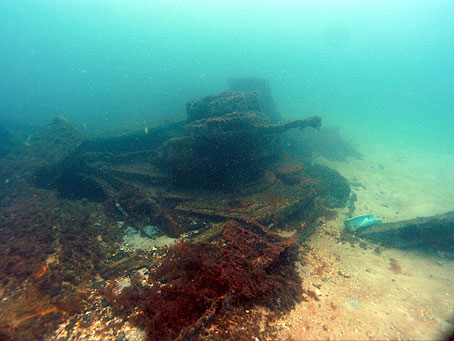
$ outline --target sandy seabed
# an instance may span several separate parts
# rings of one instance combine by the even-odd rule
[[[372,243],[348,243],[339,238],[347,213],[340,214],[337,220],[321,225],[308,242],[309,249],[300,268],[306,289],[315,292],[319,299],[300,302],[293,311],[279,322],[281,330],[278,338],[300,340],[338,339],[351,340],[376,339],[426,340],[443,339],[454,326],[454,261],[441,257],[425,255],[417,252],[379,247]],[[360,148],[364,156],[363,160],[355,159],[344,162],[332,162],[321,158],[317,161],[336,169],[349,181],[357,199],[353,216],[372,213],[386,222],[397,221],[438,214],[454,210],[454,155],[433,152],[408,146],[376,143]]]

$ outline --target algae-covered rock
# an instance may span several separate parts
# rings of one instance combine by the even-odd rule
[[[18,152],[17,157],[20,158],[25,158],[33,162],[37,166],[51,166],[61,161],[78,148],[86,139],[84,133],[68,120],[63,117],[57,117],[40,131],[32,135]]]

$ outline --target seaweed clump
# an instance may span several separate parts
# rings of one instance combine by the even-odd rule
[[[216,325],[214,337],[235,338],[229,331],[229,321],[239,321],[241,312],[256,305],[268,308],[269,315],[275,317],[284,312],[292,309],[301,296],[301,280],[296,271],[297,248],[290,240],[268,232],[260,225],[256,223],[241,224],[229,220],[224,226],[221,238],[211,243],[192,244],[183,240],[168,250],[168,256],[162,264],[150,277],[147,285],[136,284],[124,290],[118,295],[112,294],[114,287],[105,290],[106,297],[123,316],[129,316],[136,325],[145,329],[149,339],[186,339],[209,334],[207,327],[211,324]],[[249,321],[245,328],[234,328],[242,331],[242,336],[258,332],[257,326],[251,326]]]

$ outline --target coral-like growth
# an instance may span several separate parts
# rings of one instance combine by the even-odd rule
[[[168,339],[193,337],[199,333],[214,319],[227,327],[229,322],[221,319],[237,309],[258,305],[266,307],[276,313],[289,310],[299,298],[301,293],[300,279],[294,268],[297,248],[290,240],[268,232],[257,223],[241,224],[231,221],[226,223],[221,238],[214,243],[193,245],[186,241],[182,241],[169,249],[168,256],[161,266],[150,278],[150,286],[136,285],[124,290],[119,296],[111,297],[109,301],[119,303],[119,311],[126,315],[134,314],[132,319],[138,325],[146,329],[149,339]]]

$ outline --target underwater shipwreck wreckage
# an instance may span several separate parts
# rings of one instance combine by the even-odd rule
[[[255,92],[246,93],[230,91],[190,102],[187,107],[188,119],[184,124],[174,124],[119,138],[103,139],[83,142],[59,162],[38,169],[33,176],[38,187],[56,188],[61,197],[112,203],[111,208],[124,219],[136,226],[151,222],[149,213],[155,214],[151,221],[171,236],[176,237],[190,229],[200,229],[207,220],[238,219],[243,215],[268,226],[273,219],[277,222],[307,206],[315,197],[314,181],[303,176],[303,166],[299,164],[279,164],[275,162],[281,155],[280,146],[277,135],[291,128],[320,127],[321,120],[318,116],[271,125],[267,116],[260,111],[260,100]],[[349,194],[349,187],[345,185],[338,193],[339,198],[332,197],[332,201],[345,201]],[[275,198],[279,191],[281,198],[271,208],[266,197]],[[264,193],[263,184],[256,183],[265,176],[271,177]],[[325,172],[337,174],[325,168]],[[316,173],[312,167],[308,172]],[[276,176],[283,181],[275,181]]]
[[[335,171],[306,160],[292,160],[286,156],[284,131],[291,129],[319,128],[322,120],[318,117],[278,123],[271,100],[267,110],[262,109],[263,93],[233,90],[191,101],[187,106],[187,120],[116,137],[89,139],[66,119],[58,118],[1,160],[0,229],[0,282],[7,299],[0,302],[0,335],[39,339],[51,334],[61,322],[69,320],[69,329],[79,315],[87,326],[85,311],[107,324],[106,307],[111,307],[112,313],[145,329],[149,339],[186,339],[199,336],[228,338],[274,334],[270,323],[263,331],[256,322],[262,318],[258,313],[245,314],[246,310],[258,305],[268,309],[268,321],[291,309],[298,300],[311,297],[311,292],[304,292],[296,267],[298,244],[314,231],[319,219],[334,217],[336,208],[345,206],[349,199],[350,189],[345,179]],[[161,233],[182,240],[168,249],[124,251],[120,247],[125,230],[131,226],[146,237],[149,225],[158,226]],[[120,292],[117,279],[129,277],[131,285]],[[137,274],[140,269],[150,273],[146,282]],[[293,237],[284,237],[278,233],[283,230],[293,231]],[[242,82],[235,80],[230,87],[239,88]]]
[[[79,287],[131,275],[143,267],[153,270],[149,280],[153,287],[133,281],[134,285],[117,295],[114,287],[108,285],[101,293],[116,313],[129,318],[133,310],[140,313],[130,319],[146,329],[150,339],[183,338],[205,333],[209,322],[218,326],[218,333],[235,333],[228,321],[235,321],[245,309],[260,304],[276,314],[290,309],[303,293],[295,266],[298,239],[310,234],[319,216],[333,213],[328,208],[345,205],[350,189],[342,177],[326,167],[306,165],[285,159],[279,135],[288,129],[312,127],[318,129],[322,122],[318,116],[275,124],[261,109],[261,100],[256,92],[228,91],[192,101],[187,106],[187,120],[123,136],[89,140],[66,119],[56,119],[2,161],[2,187],[1,208],[4,213],[0,219],[2,239],[1,257],[2,285],[13,290],[20,283],[31,283],[30,289],[39,303],[24,305],[23,310],[0,317],[0,328],[18,337],[38,337],[38,324],[48,326],[44,333],[50,333],[55,325],[88,304]],[[126,228],[132,226],[145,235],[149,224],[157,226],[165,235],[187,239],[166,250],[127,253],[118,249]],[[290,240],[274,232],[285,229],[298,229],[298,236]],[[157,260],[167,254],[162,264]]]

